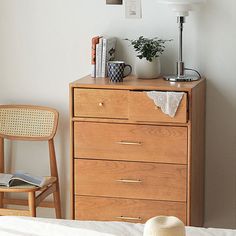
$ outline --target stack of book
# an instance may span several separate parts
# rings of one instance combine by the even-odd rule
[[[107,62],[115,59],[116,38],[112,37],[107,37],[97,36],[92,38],[92,52],[91,59],[92,69],[91,76],[94,77],[107,77]]]

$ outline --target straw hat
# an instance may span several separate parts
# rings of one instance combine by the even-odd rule
[[[182,221],[177,218],[173,216],[159,216],[151,218],[147,221],[144,228],[144,232],[143,236],[185,236],[185,227]]]

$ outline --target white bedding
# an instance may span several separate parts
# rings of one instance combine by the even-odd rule
[[[0,219],[0,236],[142,236],[144,225],[140,224],[136,224],[116,222],[95,222],[85,221],[87,222],[80,221],[60,220],[41,218],[19,217],[12,217],[2,216]],[[186,227],[186,236],[236,236],[236,230],[222,229]]]

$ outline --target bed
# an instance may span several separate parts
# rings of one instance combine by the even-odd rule
[[[142,236],[143,232],[144,224],[136,224],[117,222],[102,222],[82,221],[60,220],[42,218],[20,217],[4,216],[0,216],[0,235],[3,236]],[[202,228],[190,227],[186,227],[186,236],[236,236],[236,230],[224,229]]]

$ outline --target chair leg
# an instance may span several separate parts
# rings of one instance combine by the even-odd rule
[[[4,193],[2,191],[0,194],[0,208],[3,208],[4,204],[3,205]]]
[[[0,173],[4,173],[4,140],[1,136],[0,139]],[[0,208],[3,208],[3,204],[4,194],[2,191],[0,194]]]
[[[28,194],[28,198],[29,210],[30,214],[32,217],[36,217],[36,212],[35,197],[35,192],[29,192]]]
[[[61,205],[60,196],[59,185],[57,181],[56,186],[56,190],[53,194],[54,202],[56,217],[57,219],[61,219],[62,218],[61,213]]]

